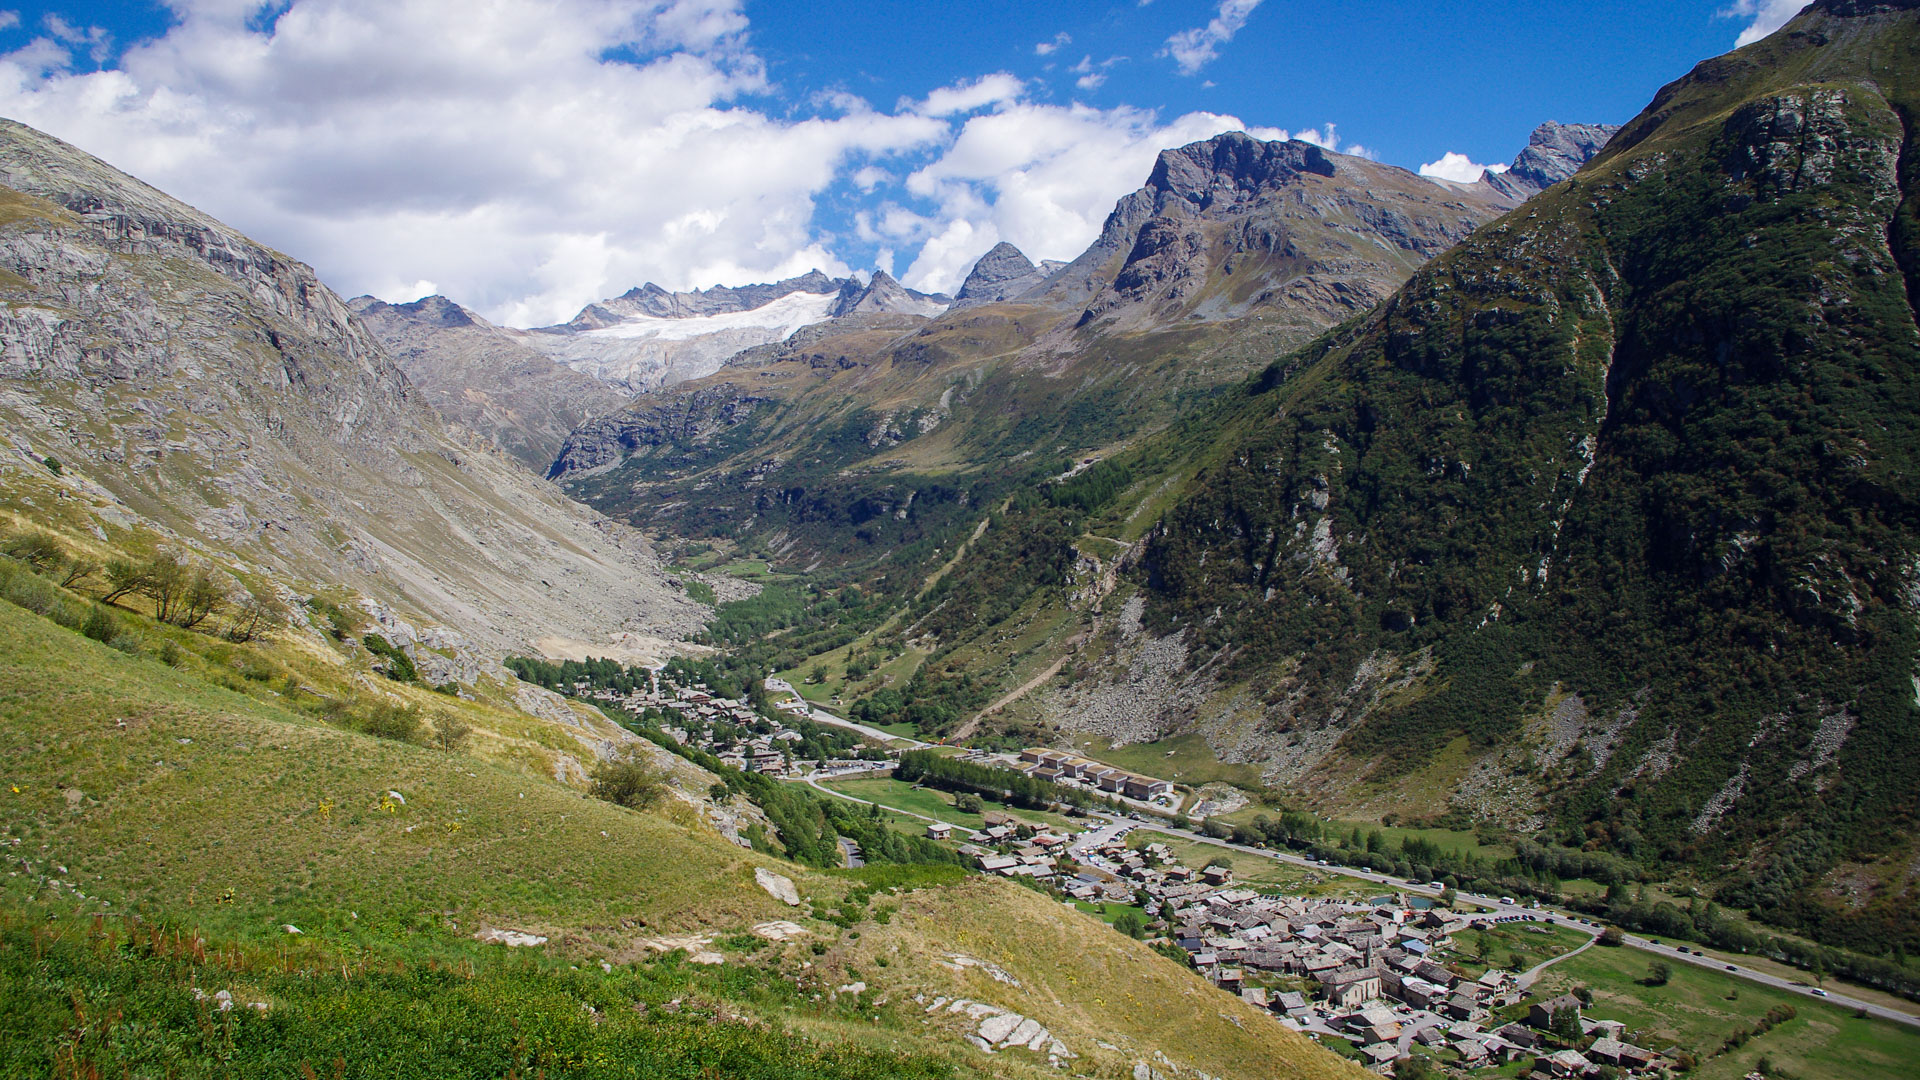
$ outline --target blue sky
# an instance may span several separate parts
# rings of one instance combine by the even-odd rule
[[[1542,120],[1622,122],[1695,63],[1776,26],[1801,6],[1796,0],[1623,0],[1594,3],[1373,0],[1134,0],[1081,4],[987,0],[942,6],[846,0],[826,5],[747,0],[495,0],[487,7],[458,0],[206,0],[1,3],[0,112],[51,131],[311,263],[339,290],[402,299],[439,290],[504,322],[539,324],[651,278],[673,288],[766,279],[819,265],[833,272],[885,267],[918,287],[948,288],[991,243],[1008,238],[1036,257],[1070,258],[1086,245],[1113,200],[1141,183],[1156,150],[1236,127],[1264,137],[1303,136],[1413,170],[1451,153],[1481,164],[1508,161]]]

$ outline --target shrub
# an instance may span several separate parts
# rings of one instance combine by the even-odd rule
[[[1624,940],[1624,933],[1617,927],[1606,927],[1597,940],[1598,945],[1608,947],[1618,947],[1622,945]]]
[[[665,795],[665,783],[653,768],[641,762],[628,758],[604,762],[597,766],[592,774],[593,782],[592,795],[602,800],[632,809],[645,809],[657,803]]]
[[[248,642],[275,632],[286,625],[288,617],[286,606],[270,593],[262,595],[249,591],[236,606],[234,614],[225,634],[229,641]]]
[[[62,588],[76,589],[101,569],[101,564],[84,556],[76,554],[66,558],[60,570]]]
[[[111,643],[118,634],[118,622],[104,604],[95,604],[91,608],[80,631],[87,637],[102,643]]]
[[[32,573],[16,572],[0,584],[0,594],[7,600],[36,614],[48,616],[59,606],[60,598],[57,590],[51,583]]]
[[[410,657],[379,634],[367,634],[362,641],[367,649],[382,661],[378,666],[380,671],[390,679],[401,682],[415,682],[418,678],[417,671]]]
[[[401,742],[415,742],[418,738],[421,725],[421,716],[417,707],[386,702],[377,702],[368,706],[359,718],[359,729],[368,734]]]
[[[4,554],[27,564],[37,572],[48,572],[63,563],[67,557],[65,547],[51,534],[39,529],[32,529],[11,536],[0,542],[0,554]]]
[[[170,639],[163,641],[158,654],[160,661],[171,667],[179,667],[184,658],[184,652],[176,642]]]
[[[471,727],[459,717],[451,714],[435,717],[433,738],[434,744],[445,752],[450,753],[464,745],[471,733]]]

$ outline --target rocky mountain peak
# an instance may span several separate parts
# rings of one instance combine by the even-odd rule
[[[1570,124],[1547,122],[1537,128],[1530,137],[1528,146],[1518,154],[1507,172],[1498,174],[1490,173],[1483,178],[1487,185],[1503,195],[1518,201],[1523,201],[1570,177],[1597,154],[1619,129],[1620,125]]]
[[[441,328],[452,328],[485,325],[485,321],[449,298],[437,294],[404,304],[390,304],[368,295],[356,297],[347,302],[350,309],[364,318],[391,314],[395,317],[417,325]]]
[[[1182,198],[1202,209],[1211,208],[1226,191],[1238,195],[1255,193],[1287,183],[1305,173],[1333,177],[1337,171],[1333,156],[1321,147],[1300,141],[1266,142],[1240,132],[1228,132],[1210,139],[1161,152],[1147,183],[1148,190]]]
[[[796,293],[820,295],[832,294],[842,287],[843,282],[813,268],[806,274],[770,283],[736,286],[717,286],[674,293],[650,281],[617,297],[588,305],[565,327],[575,331],[599,329],[633,317],[668,319],[694,318],[753,310]]]
[[[1052,269],[1062,264],[1048,263],[1037,266],[1012,244],[1002,240],[976,262],[955,298],[955,307],[961,307],[1010,300],[1040,285]]]
[[[840,287],[839,296],[829,313],[836,318],[854,314],[877,313],[913,314],[930,316],[939,314],[948,306],[946,298],[909,290],[884,270],[876,270],[871,279],[865,286],[850,278]]]

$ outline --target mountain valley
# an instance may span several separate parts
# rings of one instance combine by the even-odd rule
[[[5,742],[0,1031],[21,1054],[0,1076],[1079,1077],[1118,1080],[1483,1076],[1874,1078],[1920,1049],[1920,457],[1919,0],[1817,0],[1770,35],[1694,66],[1625,124],[1543,123],[1511,163],[1466,184],[1309,142],[1228,132],[1165,150],[1071,261],[995,241],[950,293],[912,290],[885,269],[676,291],[648,282],[548,326],[502,326],[450,297],[340,299],[311,268],[45,132],[0,120],[0,737]]]

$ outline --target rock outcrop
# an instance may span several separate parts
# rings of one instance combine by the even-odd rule
[[[1540,126],[1530,136],[1529,145],[1518,154],[1506,172],[1485,174],[1480,183],[1518,204],[1570,177],[1601,151],[1621,126],[1617,125],[1570,124],[1550,122]]]
[[[863,286],[851,279],[841,289],[829,314],[836,318],[860,314],[910,314],[931,317],[944,312],[949,305],[949,299],[940,295],[920,293],[906,288],[885,271],[876,271],[869,282]]]

